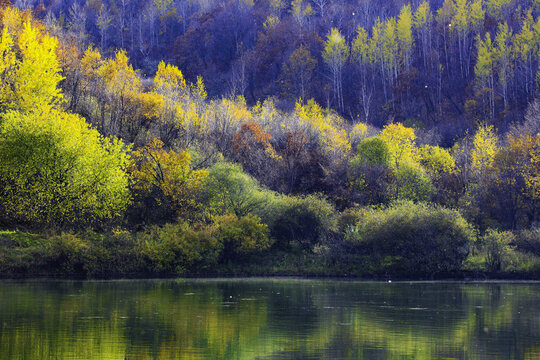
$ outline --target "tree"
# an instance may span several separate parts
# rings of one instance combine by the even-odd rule
[[[306,156],[306,148],[308,144],[308,140],[302,130],[297,130],[293,131],[289,130],[285,136],[285,145],[281,154],[286,166],[287,175],[286,186],[286,192],[290,193],[294,190],[297,180],[299,169],[301,166],[303,158]]]
[[[486,254],[485,266],[487,271],[494,272],[502,271],[507,263],[513,249],[511,245],[515,240],[515,236],[512,232],[506,231],[502,232],[492,229],[488,229],[481,239],[482,249]]]
[[[311,54],[308,47],[302,45],[295,50],[290,56],[288,60],[284,65],[282,70],[283,88],[284,92],[290,93],[297,99],[298,97],[305,100],[310,98],[311,81],[314,74],[314,71],[317,65],[317,61]]]
[[[419,149],[420,163],[430,174],[435,175],[446,173],[451,173],[456,171],[456,164],[449,151],[443,148],[436,146],[424,145]]]
[[[423,1],[418,7],[414,15],[414,28],[419,34],[423,59],[424,66],[427,70],[428,65],[427,63],[429,52],[431,51],[431,47],[432,37],[431,30],[433,18],[430,7],[429,2]]]
[[[104,138],[96,130],[89,128],[88,124],[79,116],[55,110],[45,110],[41,112],[24,113],[19,111],[10,111],[4,114],[0,122],[0,202],[2,222],[10,226],[22,225],[34,228],[57,228],[90,225],[97,225],[122,215],[129,202],[128,177],[125,171],[129,158],[126,153],[127,147],[119,140]]]
[[[521,30],[515,37],[514,52],[518,60],[518,65],[521,70],[521,76],[525,85],[525,93],[529,98],[533,96],[535,91],[534,78],[535,65],[534,62],[535,52],[538,47],[539,38],[535,34],[535,23],[532,15],[532,11],[528,11],[523,20]]]
[[[387,145],[392,159],[392,166],[397,168],[401,162],[408,161],[416,161],[416,148],[414,143],[416,136],[413,129],[404,126],[400,123],[396,123],[394,124],[390,124],[384,127],[383,131],[381,132],[380,137]]]
[[[141,79],[131,65],[125,51],[117,51],[114,58],[106,59],[97,71],[97,73],[102,80],[109,109],[109,117],[108,122],[103,116],[101,127],[105,134],[116,134],[122,136],[128,135],[134,137],[135,134],[126,128],[126,126],[133,127],[133,122],[127,122],[128,115],[134,111],[136,105],[134,100],[141,91]]]
[[[436,21],[439,26],[439,34],[442,39],[442,43],[444,54],[444,62],[445,66],[451,76],[451,73],[449,47],[450,33],[452,29],[452,21],[456,12],[456,5],[454,0],[444,0],[442,7],[437,10]]]
[[[401,200],[424,201],[430,201],[435,191],[430,178],[424,169],[417,163],[410,161],[405,161],[400,163],[400,166],[394,170],[395,181],[391,185],[391,191],[395,199]]]
[[[370,66],[373,62],[373,56],[369,42],[369,37],[366,31],[363,27],[359,26],[358,25],[356,38],[354,39],[352,53],[353,57],[359,65],[361,76],[361,99],[365,122],[369,122],[370,106],[372,101],[373,89],[373,76],[368,76]]]
[[[0,106],[3,110],[12,109],[26,112],[51,108],[57,106],[63,97],[58,84],[62,79],[56,54],[57,42],[56,38],[45,35],[28,21],[23,23],[23,31],[14,38],[7,25],[3,27],[0,45]],[[12,16],[14,21],[22,21],[21,16],[14,10],[6,10],[5,16]]]
[[[69,16],[70,20],[69,23],[69,27],[71,31],[74,35],[77,42],[82,45],[85,41],[87,37],[86,28],[86,14],[84,8],[80,6],[78,2],[73,2],[69,10]]]
[[[396,79],[398,75],[398,55],[399,45],[397,39],[396,33],[396,29],[397,23],[395,18],[390,18],[384,23],[384,27],[382,35],[382,53],[384,61],[385,69],[387,73],[387,76],[391,85],[394,85]]]
[[[513,0],[486,0],[485,2],[488,14],[492,17],[499,21],[506,16],[505,15],[505,14],[509,9],[513,2]]]
[[[357,153],[349,163],[348,169],[349,185],[353,191],[353,195],[357,194],[359,201],[364,204],[375,204],[386,203],[390,197],[389,191],[391,183],[394,179],[390,166],[392,161],[390,151],[387,144],[379,137],[371,137],[363,140],[357,147]]]
[[[342,73],[343,67],[348,58],[349,52],[349,48],[344,38],[337,28],[332,28],[328,34],[323,53],[323,59],[332,72],[332,78],[334,90],[334,94],[337,102],[338,109],[342,112],[344,111],[343,93],[342,86]]]
[[[499,150],[494,156],[491,168],[493,175],[489,188],[494,197],[493,216],[510,229],[526,228],[539,219],[540,191],[540,134],[532,135],[522,134],[517,137],[509,136],[507,146]]]
[[[478,57],[475,67],[475,73],[480,83],[483,92],[489,92],[489,117],[492,121],[495,117],[494,76],[494,63],[495,53],[490,34],[488,31],[484,41],[479,35],[477,38]]]
[[[460,70],[461,76],[466,77],[468,73],[468,67],[466,64],[466,55],[468,48],[468,40],[471,29],[471,23],[470,18],[471,8],[468,0],[455,0],[455,14],[452,20],[451,30],[457,32],[458,36],[458,46]]]
[[[240,256],[265,250],[270,247],[269,233],[268,226],[262,223],[259,217],[252,215],[248,215],[240,217],[233,215],[223,215],[216,219],[217,228],[213,234],[223,246],[222,261],[238,260]]]
[[[112,17],[109,12],[104,3],[102,3],[99,9],[98,16],[96,20],[96,26],[98,27],[100,35],[100,48],[101,52],[104,52],[106,48],[106,38],[107,32],[111,25]]]
[[[323,196],[316,194],[302,197],[286,197],[283,201],[282,209],[280,209],[278,216],[271,226],[271,234],[276,240],[276,245],[280,247],[287,247],[294,243],[304,250],[311,250],[313,246],[319,243],[324,244],[327,240],[328,235],[334,230],[336,225],[335,218],[336,211],[332,204],[326,200]]]
[[[410,66],[414,41],[412,33],[413,17],[410,5],[407,5],[402,8],[396,25],[397,37],[400,49],[400,55],[402,64],[407,71]]]
[[[173,220],[178,216],[188,219],[194,219],[202,209],[198,196],[202,189],[208,172],[204,170],[194,170],[191,166],[191,155],[187,149],[180,152],[171,150],[167,151],[163,149],[163,144],[159,139],[154,139],[133,153],[130,171],[132,178],[132,187],[135,193],[135,198],[139,203],[142,220],[146,222]],[[156,208],[162,211],[156,213]]]
[[[499,74],[499,82],[501,86],[505,109],[507,108],[509,94],[508,93],[508,82],[512,75],[512,45],[513,33],[506,22],[503,24],[499,24],[498,30],[496,35],[494,53],[495,51],[495,61],[496,61]]]
[[[263,190],[255,179],[244,173],[239,165],[228,163],[217,163],[209,169],[209,174],[207,184],[205,188],[205,195],[208,200],[210,212],[220,214],[230,213],[240,217],[250,214],[257,215],[264,218],[265,208],[271,204],[272,193]]]
[[[268,133],[256,122],[250,121],[241,125],[240,131],[234,134],[233,142],[235,157],[242,165],[245,171],[256,177],[256,178],[270,180],[269,168],[272,166],[273,160],[278,157],[270,143],[272,136]]]
[[[473,141],[473,147],[471,151],[471,166],[473,170],[482,173],[491,165],[498,149],[497,147],[498,139],[496,135],[493,131],[493,126],[480,126],[475,134]]]
[[[299,25],[303,27],[309,23],[309,17],[315,14],[310,3],[305,4],[303,0],[294,0],[290,3],[292,8],[291,11],[292,15]]]
[[[162,125],[161,129],[161,139],[165,141],[169,139],[172,130],[182,128],[185,132],[186,144],[189,144],[189,136],[188,132],[191,130],[187,120],[189,116],[184,109],[190,106],[187,104],[189,97],[189,91],[182,73],[175,65],[165,64],[162,60],[158,66],[156,74],[154,78],[154,90],[161,98],[163,103],[160,109],[158,107],[158,119]]]

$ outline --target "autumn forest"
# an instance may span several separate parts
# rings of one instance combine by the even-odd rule
[[[20,0],[1,4],[0,81],[0,276],[43,275],[105,277],[206,274],[359,276],[364,277],[500,277],[537,278],[540,273],[540,6],[539,0],[434,0],[430,1],[314,0],[125,0],[47,1]]]

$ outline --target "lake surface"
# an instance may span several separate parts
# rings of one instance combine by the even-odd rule
[[[393,283],[281,279],[183,280],[92,281],[0,281],[0,359],[429,359],[540,359],[540,283],[521,283],[397,282]]]

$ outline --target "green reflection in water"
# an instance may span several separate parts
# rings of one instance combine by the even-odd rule
[[[385,283],[267,279],[230,280],[189,280],[85,281],[0,281],[0,359],[427,359],[540,359],[540,283]]]

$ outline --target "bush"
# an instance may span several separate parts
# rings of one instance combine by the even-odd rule
[[[216,228],[214,235],[219,241],[223,248],[222,259],[226,261],[235,259],[240,256],[265,250],[270,247],[269,234],[268,226],[262,223],[259,217],[252,215],[247,215],[242,217],[238,217],[233,214],[218,217],[215,224]]]
[[[393,192],[398,200],[402,200],[425,201],[429,201],[436,190],[433,186],[429,177],[421,167],[414,163],[402,162],[395,171],[395,183],[391,186],[394,187]]]
[[[352,160],[352,164],[364,163],[368,165],[379,165],[390,166],[391,157],[389,149],[387,144],[381,138],[377,137],[365,139],[358,145],[357,149],[358,155]]]
[[[518,250],[525,252],[529,252],[538,256],[540,256],[540,228],[529,230],[522,230],[519,234],[516,239],[516,246]]]
[[[373,137],[362,141],[358,146],[357,155],[349,162],[348,173],[349,186],[353,192],[353,201],[365,204],[375,204],[388,202],[390,185],[394,179],[390,166],[391,156],[387,145],[381,138]]]
[[[140,257],[137,253],[136,240],[134,236],[127,232],[114,231],[107,233],[97,233],[88,231],[83,233],[66,233],[48,238],[44,244],[49,269],[53,269],[67,275],[98,277],[106,277],[116,274],[125,274],[143,272]]]
[[[474,233],[472,228],[457,211],[426,203],[414,203],[410,201],[398,202],[386,209],[369,210],[353,230],[348,233],[348,239],[364,250],[382,258],[392,258],[394,264],[397,260],[402,270],[413,273],[426,273],[449,272],[459,270],[462,263],[468,253],[469,244],[474,240]]]
[[[199,227],[191,226],[186,223],[180,223],[176,224],[166,224],[161,227],[155,227],[151,229],[145,234],[140,234],[141,239],[139,251],[146,265],[146,269],[152,272],[163,273],[182,273],[201,269],[215,263],[221,250],[220,244],[212,232],[212,227],[201,225]]]
[[[210,168],[204,192],[206,200],[208,203],[208,211],[213,214],[221,215],[229,213],[234,214],[239,217],[254,213],[260,216],[264,214],[267,206],[275,196],[273,192],[267,190],[261,187],[256,179],[243,172],[241,166],[231,163],[217,163]]]
[[[489,228],[481,239],[481,247],[485,254],[485,262],[486,270],[492,272],[497,272],[503,270],[505,266],[510,263],[513,251],[513,247],[510,245],[515,241],[515,236],[512,232],[506,231],[499,231]]]
[[[349,230],[353,227],[355,227],[358,223],[369,210],[369,207],[362,208],[349,208],[343,211],[338,215],[337,222],[337,228],[340,233],[344,233]]]
[[[304,249],[311,249],[311,247],[319,242],[326,242],[328,234],[336,230],[335,211],[334,207],[322,195],[308,195],[303,197],[287,197],[283,199],[283,208],[271,227],[271,233],[278,247],[288,247],[292,241]]]

